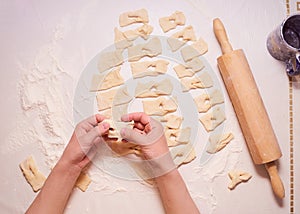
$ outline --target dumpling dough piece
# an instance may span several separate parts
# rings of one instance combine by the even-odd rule
[[[193,59],[189,61],[184,65],[180,64],[173,67],[173,68],[176,73],[179,79],[180,78],[187,77],[191,77],[197,72],[203,69],[204,67],[203,62],[198,58],[193,58]]]
[[[164,33],[165,33],[175,28],[179,25],[181,26],[185,24],[186,19],[183,13],[179,11],[175,11],[174,13],[169,16],[160,18],[159,21],[159,23]]]
[[[186,164],[189,163],[196,158],[196,153],[194,149],[194,148],[191,143],[186,143],[188,144],[185,144],[170,148],[170,152],[176,166],[178,167],[182,165],[182,164]]]
[[[165,126],[168,128],[173,129],[179,129],[179,127],[180,127],[183,120],[183,117],[177,116],[178,115],[168,114],[170,115],[166,115],[159,121],[164,122],[165,122]]]
[[[170,47],[173,52],[177,50],[185,44],[186,42],[191,41],[196,41],[196,38],[193,27],[191,26],[187,26],[187,27],[180,31],[175,33],[176,34],[171,35],[171,37],[167,39],[167,41]]]
[[[209,93],[205,93],[198,96],[194,98],[194,101],[197,107],[199,113],[207,112],[210,108],[218,104],[224,103],[224,100],[221,91],[216,89],[212,92],[208,94]]]
[[[116,27],[114,30],[115,37],[114,40],[115,46],[117,49],[121,49],[122,50],[129,47],[133,45],[133,42],[127,39],[123,32],[122,32]]]
[[[151,81],[147,83],[143,83],[139,82],[138,83],[136,87],[135,93],[135,97],[139,98],[152,97],[157,97],[163,95],[169,95],[171,94],[173,90],[173,86],[170,80],[169,79],[165,79],[159,82]]]
[[[134,46],[128,48],[128,62],[137,61],[146,56],[151,57],[157,56],[162,53],[162,46],[159,38],[155,37],[151,39],[150,38],[149,42],[142,44],[138,44]]]
[[[208,46],[206,42],[201,38],[195,42],[191,45],[189,45],[181,49],[181,53],[182,57],[183,58],[185,62],[189,61],[194,58],[204,54],[208,51]]]
[[[97,74],[93,76],[92,81],[91,87],[90,91],[97,91],[106,90],[116,86],[122,85],[124,82],[124,80],[120,74],[120,70],[121,68],[119,65],[119,67],[111,71],[107,74],[106,75],[102,74]]]
[[[231,183],[228,186],[229,189],[232,190],[239,184],[242,182],[245,182],[249,180],[252,176],[251,174],[247,172],[234,170],[235,171],[230,171],[228,174],[229,178],[231,179]]]
[[[200,75],[196,77],[190,78],[186,77],[181,79],[182,89],[183,92],[186,92],[192,89],[203,88],[208,88],[213,86],[213,82],[209,74],[205,72]]]
[[[234,137],[232,133],[226,133],[224,134],[214,134],[209,137],[209,143],[210,141],[208,148],[206,150],[207,152],[212,154],[217,152],[223,149]]]
[[[115,50],[117,51],[106,52],[101,54],[99,60],[98,64],[98,68],[99,72],[103,72],[107,70],[116,66],[117,66],[121,65],[124,61],[122,54],[122,50]]]
[[[132,100],[132,97],[128,94],[127,89],[126,87],[122,87],[121,89],[114,89],[104,92],[99,92],[96,97],[97,98],[98,110],[101,111],[111,108],[114,105],[120,105],[128,103]]]
[[[119,17],[119,25],[122,27],[135,23],[148,23],[149,21],[148,14],[146,10],[147,9],[139,9],[139,10],[122,13]]]
[[[168,99],[164,97],[159,97],[158,99],[152,100],[146,100],[142,101],[143,103],[143,108],[145,113],[149,115],[163,116],[164,115],[171,112],[175,112],[177,109],[177,105],[175,100],[170,98]]]
[[[179,129],[168,129],[168,127],[165,131],[165,134],[169,148],[170,147],[176,146],[182,144],[186,144],[189,142],[191,133],[191,128],[189,127],[185,127],[187,128]]]
[[[214,108],[216,109],[211,110],[213,111],[207,113],[199,119],[202,124],[206,130],[207,132],[212,131],[222,123],[226,119],[224,111],[219,107]]]
[[[133,30],[129,30],[124,32],[123,34],[126,39],[130,41],[134,40],[140,36],[141,37],[146,40],[153,31],[153,27],[147,24],[145,24]]]
[[[139,78],[147,76],[156,76],[160,74],[165,74],[167,71],[168,66],[169,62],[165,60],[158,60],[154,61],[148,61],[138,62],[132,63],[130,64],[133,77],[134,78]]]
[[[39,171],[35,162],[32,156],[29,156],[28,158],[21,163],[20,162],[19,166],[25,178],[32,188],[34,192],[35,192],[39,191],[42,187],[46,179],[46,177]]]
[[[83,192],[85,192],[86,191],[88,187],[91,182],[91,180],[89,176],[85,173],[82,172],[79,176],[75,184],[75,186],[81,190]]]

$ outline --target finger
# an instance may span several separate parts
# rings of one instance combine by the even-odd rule
[[[145,129],[145,125],[139,122],[135,122],[134,124],[134,128],[136,128],[140,130],[144,130]]]
[[[128,122],[134,120],[132,121],[139,122],[145,125],[150,122],[150,117],[146,114],[143,112],[137,112],[128,114],[122,116],[121,119],[124,122]]]
[[[96,121],[97,119],[98,123],[102,122],[105,118],[106,120],[106,116],[99,114],[94,115],[96,116]]]
[[[127,128],[123,128],[120,133],[121,135],[121,137],[130,142],[132,142],[136,144],[145,144],[146,142],[146,140],[145,135],[140,132],[136,131],[137,130]]]

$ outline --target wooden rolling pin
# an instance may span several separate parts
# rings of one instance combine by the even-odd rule
[[[213,20],[213,27],[215,35],[221,47],[223,55],[217,59],[219,69],[236,114],[250,153],[255,164],[264,164],[269,174],[273,190],[277,197],[282,198],[285,196],[284,186],[278,174],[277,167],[274,161],[280,158],[282,154],[268,116],[251,71],[243,50],[233,50],[231,44],[229,43],[225,29],[219,18]]]

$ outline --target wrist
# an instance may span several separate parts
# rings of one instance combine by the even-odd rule
[[[57,163],[54,169],[63,173],[66,174],[71,177],[75,177],[77,178],[80,174],[82,170],[83,169],[78,166],[67,161],[65,161],[62,159],[60,159]]]

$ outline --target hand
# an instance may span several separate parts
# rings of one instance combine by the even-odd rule
[[[104,116],[97,114],[84,120],[77,125],[69,142],[60,160],[60,161],[73,166],[78,166],[81,170],[90,162],[92,158],[95,153],[95,147],[100,143],[104,142],[102,136],[108,132],[109,128],[109,123],[101,123],[105,118]]]
[[[171,157],[165,136],[163,126],[157,121],[150,117],[144,113],[141,112],[137,113],[132,113],[127,115],[123,115],[120,119],[124,122],[134,121],[134,125],[133,129],[125,128],[121,129],[121,136],[128,141],[139,145],[144,158],[147,160],[146,164],[150,164],[155,177],[159,176],[168,172],[176,167]]]

